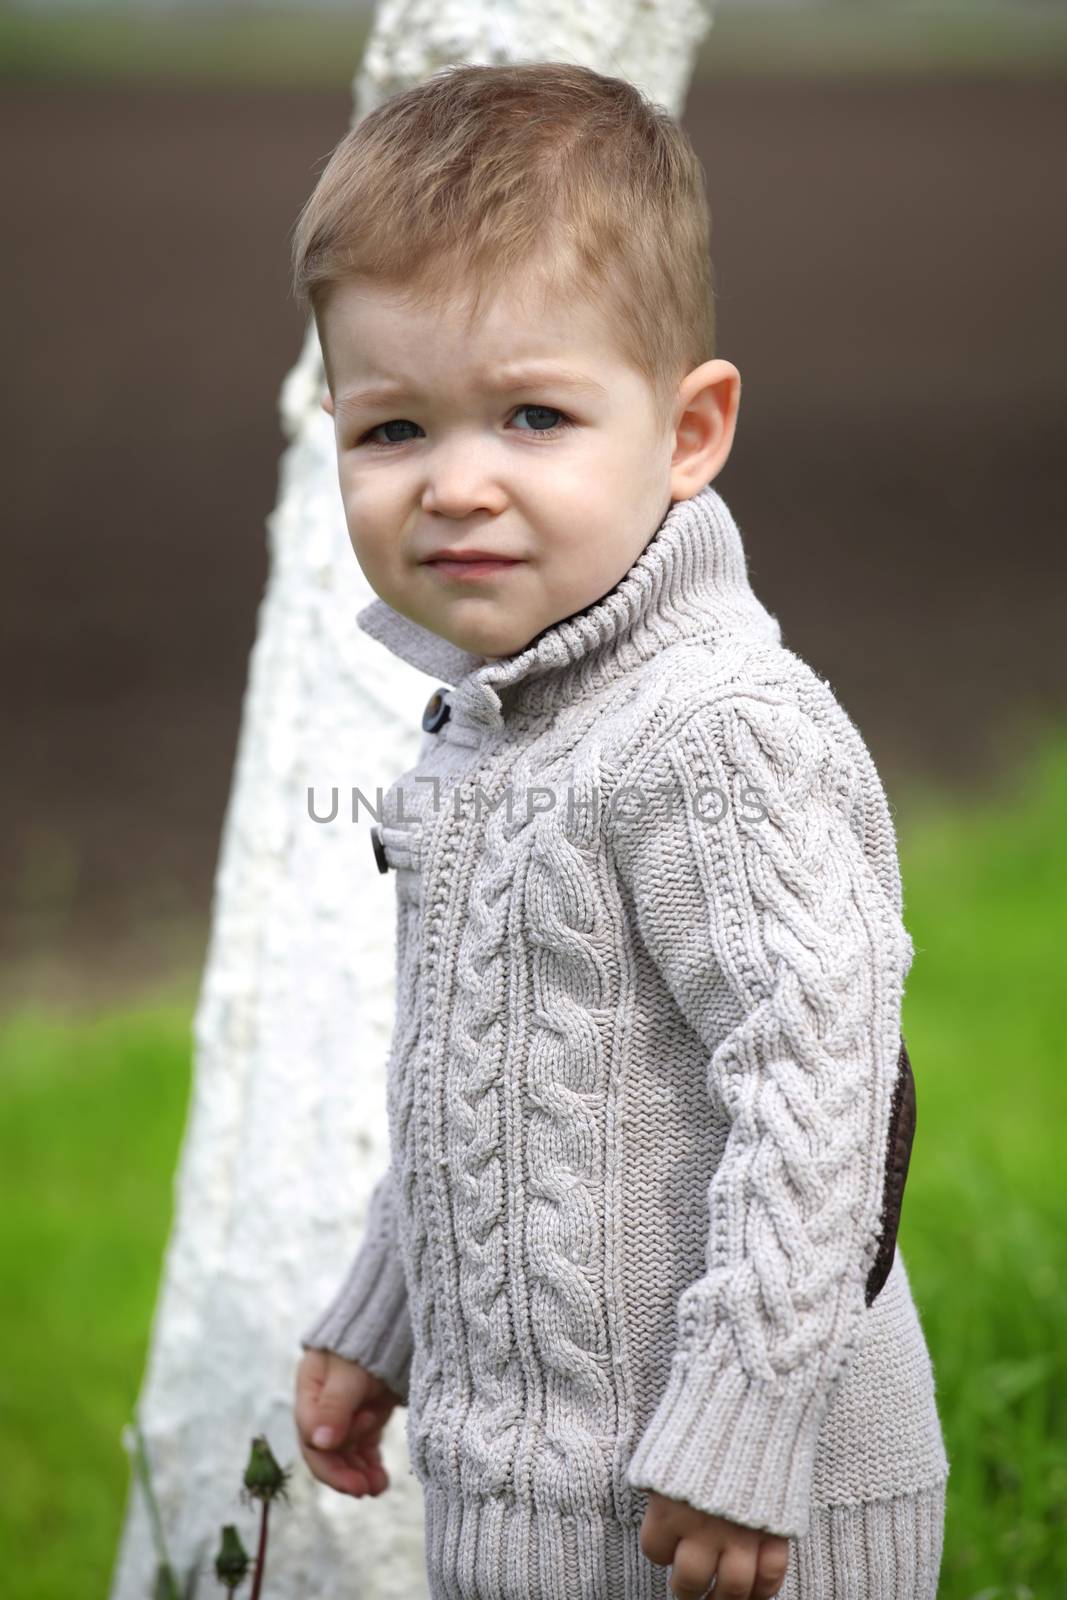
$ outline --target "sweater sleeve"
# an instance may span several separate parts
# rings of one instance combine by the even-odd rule
[[[330,1350],[350,1360],[358,1361],[386,1383],[403,1402],[407,1403],[413,1341],[405,1279],[398,1246],[394,1178],[390,1166],[372,1192],[362,1244],[336,1294],[299,1340],[304,1349],[316,1348]]]
[[[866,1279],[877,1249],[892,1095],[900,1046],[900,1000],[914,947],[849,822],[859,778],[854,765],[791,700],[737,692],[681,715],[678,732],[662,739],[628,782],[644,811],[614,825],[613,847],[640,938],[682,1013],[708,1050],[706,1084],[729,1120],[725,1149],[709,1183],[705,1273],[681,1294],[676,1310],[676,1343],[665,1389],[629,1461],[628,1482],[748,1526],[791,1537],[808,1531],[814,1452],[823,1417],[863,1330]],[[723,1023],[723,980],[733,1008]]]

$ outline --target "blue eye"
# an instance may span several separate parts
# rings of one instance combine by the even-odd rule
[[[556,408],[534,404],[529,404],[519,407],[516,415],[520,412],[540,413],[543,418],[546,414],[551,417],[564,418],[564,413]],[[541,435],[553,435],[562,430],[559,424],[542,428],[536,427],[531,430]],[[518,431],[528,431],[523,428]]]
[[[400,427],[414,428],[418,426],[405,419],[392,419],[387,422],[379,425],[365,434],[360,442],[369,441],[380,445],[384,443],[384,445],[408,442],[404,439],[390,439],[383,441],[374,440],[373,435],[381,429]]]
[[[559,409],[534,403],[528,403],[516,408],[515,416],[525,411],[541,418],[556,418],[561,420],[545,427],[533,426],[517,429],[538,438],[555,438],[574,425],[571,419]],[[386,429],[406,428],[418,430],[418,425],[407,419],[398,418],[389,420],[370,429],[357,440],[358,444],[368,444],[373,448],[382,450],[410,442],[412,435],[399,439],[393,438],[379,439],[374,436]]]

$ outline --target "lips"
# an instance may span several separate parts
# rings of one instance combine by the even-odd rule
[[[452,558],[434,557],[424,564],[443,577],[469,580],[503,574],[522,564],[520,558],[507,558],[497,557],[475,558],[470,556],[462,558]]]
[[[474,549],[464,551],[445,549],[426,559],[428,563],[435,564],[442,562],[453,564],[464,562],[476,562],[513,563],[521,559],[486,550]]]

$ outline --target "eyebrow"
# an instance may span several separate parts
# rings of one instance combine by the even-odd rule
[[[604,398],[607,392],[601,384],[586,375],[564,368],[542,368],[518,364],[498,369],[488,384],[494,392],[500,393],[543,385],[550,387]],[[400,399],[416,397],[418,392],[405,384],[386,382],[344,392],[335,401],[335,410],[342,414],[392,403]]]

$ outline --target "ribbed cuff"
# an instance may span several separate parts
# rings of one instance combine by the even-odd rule
[[[774,1383],[752,1380],[735,1365],[714,1372],[702,1371],[699,1353],[685,1361],[676,1357],[666,1389],[628,1465],[627,1478],[632,1487],[685,1501],[697,1509],[782,1536],[802,1536],[808,1532],[815,1447],[829,1398],[814,1383],[810,1367]]]
[[[406,1404],[408,1393],[413,1342],[405,1278],[397,1255],[365,1246],[335,1297],[299,1340],[303,1348],[327,1349],[361,1364],[384,1381]]]

